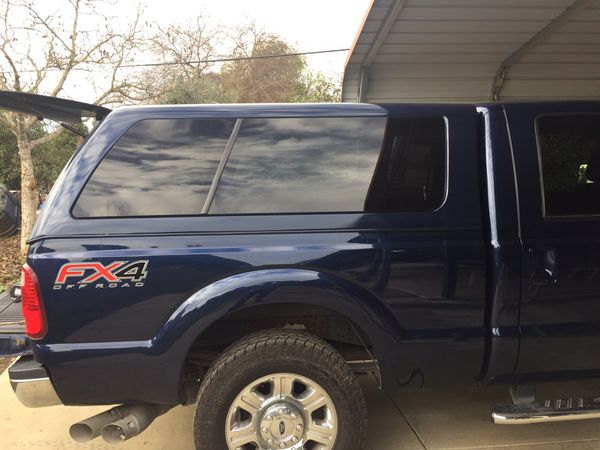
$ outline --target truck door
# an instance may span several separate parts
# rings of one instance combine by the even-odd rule
[[[590,375],[596,370],[600,370],[600,258],[600,103],[587,102],[569,103],[505,104],[507,123],[510,130],[517,176],[523,263],[520,321],[521,341],[516,373],[529,375],[553,372],[557,374],[577,371],[581,375]]]

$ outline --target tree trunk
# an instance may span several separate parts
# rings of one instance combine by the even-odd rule
[[[21,171],[21,239],[20,243],[22,256],[26,255],[27,249],[27,240],[30,234],[36,219],[38,204],[38,195],[36,189],[36,183],[31,152],[31,147],[24,120],[20,115],[16,120],[17,124],[17,139],[19,152]]]

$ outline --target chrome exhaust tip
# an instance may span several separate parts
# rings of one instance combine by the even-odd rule
[[[98,437],[101,433],[104,426],[116,420],[118,420],[125,416],[122,407],[116,407],[88,418],[72,425],[69,430],[69,433],[72,439],[78,442],[86,442]]]
[[[110,444],[117,444],[127,440],[138,435],[142,432],[159,416],[171,409],[171,406],[166,405],[146,404],[128,406],[127,415],[117,420],[107,424],[102,429],[101,434],[104,441]]]

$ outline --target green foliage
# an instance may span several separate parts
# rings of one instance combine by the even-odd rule
[[[52,187],[56,179],[82,140],[81,137],[67,130],[66,130],[46,143],[35,148],[32,153],[37,184],[39,193],[47,194]],[[87,133],[87,128],[82,124],[79,129]]]
[[[167,92],[155,99],[156,103],[163,104],[194,104],[217,103],[226,103],[233,102],[234,98],[223,90],[220,78],[220,74],[216,73],[203,74],[201,77],[186,78],[183,74],[176,77],[172,87]]]
[[[18,153],[17,141],[15,135],[7,128],[0,124],[0,184],[4,184],[11,190],[16,190],[20,189],[20,163]]]
[[[38,190],[43,195],[47,194],[66,163],[78,145],[80,137],[69,131],[65,130],[49,141],[36,147],[32,151],[34,169]],[[10,190],[20,190],[20,163],[16,138],[8,129],[0,125],[0,184],[5,184]],[[46,136],[48,132],[41,122],[34,124],[30,132],[30,139],[34,140]],[[87,127],[82,124],[79,129],[87,134]]]
[[[300,88],[300,93],[294,101],[301,102],[308,102],[319,103],[323,102],[332,103],[341,101],[341,83],[338,81],[327,77],[321,72],[312,72],[308,71],[301,81]]]
[[[187,78],[182,75],[177,77],[171,88],[163,94],[155,98],[156,104],[193,104],[232,103],[241,102],[237,91],[224,86],[221,80],[221,73],[203,74],[201,78]],[[330,103],[341,101],[341,83],[337,80],[327,77],[321,72],[306,71],[303,75],[286,87],[279,87],[288,91],[279,93],[279,98],[275,99],[271,95],[272,101],[285,102]],[[262,94],[258,88],[254,93],[258,97],[245,97],[248,102],[260,102]],[[229,76],[234,76],[230,71]]]

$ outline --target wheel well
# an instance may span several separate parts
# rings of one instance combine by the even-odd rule
[[[286,303],[282,304],[257,306],[233,313],[218,320],[202,333],[193,343],[186,358],[187,365],[192,365],[203,371],[212,363],[225,348],[241,338],[255,332],[268,329],[281,328],[302,329],[325,340],[338,350],[347,361],[370,361],[376,358],[375,352],[368,336],[359,325],[340,313],[321,307],[310,305]]]

